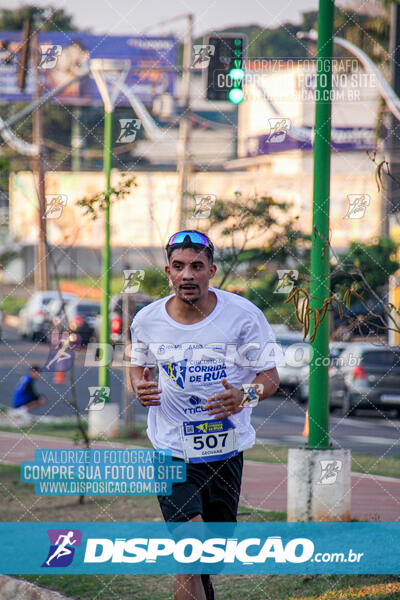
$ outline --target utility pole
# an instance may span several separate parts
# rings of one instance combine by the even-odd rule
[[[190,132],[190,78],[191,74],[190,70],[191,64],[193,25],[193,14],[187,14],[187,27],[185,36],[183,56],[182,91],[183,104],[182,109],[182,115],[180,120],[178,136],[177,163],[178,184],[177,189],[178,204],[179,224],[179,229],[184,229],[187,217],[186,212],[186,201],[188,174],[189,169],[188,160],[188,147]]]
[[[125,432],[128,436],[134,431],[135,415],[135,408],[132,399],[132,391],[129,374],[130,364],[129,365],[130,351],[128,356],[127,352],[128,346],[130,347],[130,315],[135,314],[135,303],[131,294],[126,293],[122,293],[122,317],[123,339],[124,348],[123,359],[124,384],[123,395],[123,418],[126,430]]]
[[[394,179],[388,177],[388,182],[387,191],[382,191],[381,198],[382,203],[381,224],[381,238],[388,238],[390,235],[390,215],[394,213],[400,213],[400,187],[398,181],[400,181],[400,145],[399,141],[400,131],[400,124],[396,117],[390,111],[387,116],[388,130],[387,142],[385,146],[389,156],[390,172]],[[389,54],[391,58],[391,86],[397,95],[400,96],[400,6],[396,1],[390,8],[391,14],[390,45]]]
[[[38,200],[38,226],[39,232],[36,257],[35,280],[35,289],[39,291],[48,289],[48,255],[46,223],[45,174],[43,166],[43,150],[42,123],[40,107],[37,107],[33,114],[33,135],[34,143],[37,144],[38,151],[34,161],[34,176],[36,180],[36,188]],[[39,69],[40,57],[37,30],[32,35],[33,41],[33,55],[35,86],[35,100],[38,101],[41,95],[41,88],[39,76]]]

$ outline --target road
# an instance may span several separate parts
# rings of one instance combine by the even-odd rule
[[[378,456],[400,456],[400,420],[395,418],[389,412],[385,418],[370,411],[364,411],[355,417],[345,418],[332,414],[330,420],[330,439],[335,447],[349,448],[353,451],[372,454]],[[259,440],[269,444],[297,447],[305,444],[306,438],[302,436],[306,407],[282,395],[273,397],[259,404],[253,411],[253,423]],[[12,392],[20,376],[27,372],[29,366],[35,364],[44,365],[48,354],[48,346],[20,339],[16,329],[4,327],[4,341],[0,345],[0,403],[11,407]],[[53,416],[72,416],[71,410],[62,399],[70,395],[69,373],[65,384],[54,384],[54,374],[48,373],[42,375],[36,389],[48,397],[49,401],[43,408],[34,410],[36,414],[45,414]],[[76,386],[80,408],[84,414],[89,400],[88,386],[97,386],[97,367],[84,367],[85,351],[76,352],[75,361]],[[111,399],[121,404],[123,387],[123,371],[118,368],[111,368],[110,373]],[[136,412],[138,420],[144,421],[146,417],[146,409],[136,404]]]

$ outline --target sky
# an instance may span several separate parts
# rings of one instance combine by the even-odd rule
[[[144,32],[150,34],[173,33],[182,35],[185,25],[184,19],[162,26],[156,25],[161,21],[178,17],[190,13],[194,13],[194,34],[197,36],[204,33],[233,25],[245,25],[254,24],[265,27],[275,27],[284,22],[300,23],[301,13],[308,10],[318,10],[318,0],[170,0],[67,0],[31,0],[19,1],[0,0],[0,8],[13,8],[30,3],[39,6],[51,6],[62,8],[74,16],[75,23],[81,28],[90,28],[92,33],[115,35],[136,35]]]

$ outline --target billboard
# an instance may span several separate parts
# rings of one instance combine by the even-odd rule
[[[116,247],[164,247],[171,234],[179,229],[178,181],[176,172],[166,172],[134,171],[136,185],[125,198],[113,203],[111,211],[111,246]],[[191,174],[188,185],[190,195],[187,199],[188,216],[187,227],[206,231],[208,222],[205,214],[199,214],[196,198],[233,200],[239,191],[243,198],[257,196],[270,196],[279,202],[287,202],[293,206],[293,214],[299,216],[299,228],[305,233],[312,232],[312,213],[311,209],[313,178],[311,170],[300,175],[297,170],[292,170],[285,164],[287,171],[283,177],[281,172],[270,172],[267,177],[264,171],[196,172]],[[47,232],[49,243],[56,245],[70,245],[91,248],[102,248],[104,244],[104,223],[101,215],[95,222],[84,216],[81,208],[75,203],[82,197],[90,197],[104,189],[105,183],[103,172],[47,172],[46,177]],[[334,155],[331,182],[331,243],[334,248],[347,248],[352,240],[365,243],[379,233],[381,202],[374,180],[374,172],[356,172],[360,167],[357,160],[350,170],[348,163],[342,163],[341,170],[338,155]],[[38,237],[38,213],[36,193],[32,173],[19,171],[10,176],[10,230],[22,244],[36,244]],[[229,236],[223,236],[217,231],[213,231],[213,240],[218,247],[232,244]],[[263,235],[254,236],[247,247],[258,247],[268,240],[268,231]],[[120,180],[121,173],[113,169],[111,185],[116,186]],[[238,245],[244,241],[239,231],[235,239]]]
[[[129,73],[125,83],[145,104],[151,104],[155,96],[165,93],[173,94],[176,73],[155,71],[155,68],[175,68],[177,64],[177,40],[173,37],[115,36],[92,35],[76,32],[41,32],[39,36],[40,55],[39,72],[41,83],[46,91],[56,88],[74,77],[79,72],[79,65],[87,63],[90,58],[130,59],[132,67],[140,67],[145,70]],[[31,57],[29,70],[27,76],[25,93],[21,93],[17,85],[17,75],[19,56],[22,40],[22,32],[0,31],[0,102],[30,102],[34,95],[34,76]],[[102,103],[96,84],[90,76],[64,89],[55,100],[64,104],[86,106]],[[120,94],[117,105],[129,105],[128,101]]]

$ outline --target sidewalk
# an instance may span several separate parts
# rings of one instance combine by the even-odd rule
[[[382,476],[353,473],[351,481],[352,489],[351,516],[356,519],[363,520],[389,522],[400,521],[400,479]],[[287,465],[249,461],[245,461],[241,499],[240,504],[264,510],[286,511],[287,473]],[[20,433],[0,432],[0,462],[18,464],[24,460],[34,460],[34,449],[45,448],[76,448],[72,441],[67,439],[33,435],[21,435]],[[123,444],[94,442],[92,448],[108,447],[123,448]]]

